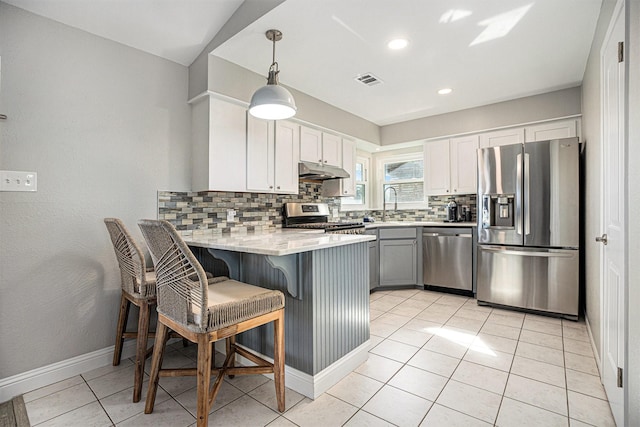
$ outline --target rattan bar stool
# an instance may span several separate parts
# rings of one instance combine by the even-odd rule
[[[154,334],[149,332],[150,308],[156,304],[156,277],[154,269],[145,265],[144,253],[132,237],[121,220],[114,218],[105,218],[104,221],[109,232],[120,270],[122,291],[118,319],[113,363],[114,367],[120,364],[124,339],[133,338],[137,339],[133,402],[140,402],[145,361],[150,352],[147,348],[148,338],[154,338]],[[137,332],[126,332],[126,326],[131,304],[139,306],[138,328]]]
[[[208,414],[225,376],[273,373],[278,407],[282,413],[285,409],[284,363],[284,294],[279,291],[262,288],[222,277],[209,279],[200,264],[172,225],[168,221],[140,220],[139,224],[155,265],[157,276],[158,319],[145,412],[152,413],[159,379],[166,376],[197,376],[197,427],[207,426]],[[198,345],[197,369],[161,369],[163,355],[169,328]],[[240,333],[273,322],[274,332],[274,357],[271,363],[236,345],[235,336]],[[213,342],[226,338],[226,358],[221,368],[213,366]],[[236,353],[253,362],[256,366],[235,367]],[[211,384],[211,374],[218,375]]]

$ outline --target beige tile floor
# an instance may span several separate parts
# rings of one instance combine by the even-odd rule
[[[281,414],[276,411],[273,381],[261,376],[237,377],[224,383],[209,420],[212,426],[480,426],[611,426],[615,425],[602,387],[584,323],[477,306],[474,299],[419,290],[399,290],[371,294],[371,347],[369,360],[315,401],[287,389],[286,412]],[[191,378],[161,378],[154,414],[143,414],[144,402],[132,404],[133,363],[125,359],[119,367],[107,366],[28,393],[24,397],[31,423],[35,426],[195,426],[195,380]],[[195,346],[184,347],[178,343],[171,346],[164,360],[165,366],[194,366]]]

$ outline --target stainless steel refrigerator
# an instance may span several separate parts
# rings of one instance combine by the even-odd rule
[[[577,138],[561,139],[478,149],[478,239],[477,298],[479,303],[507,306],[559,314],[569,318],[577,318],[579,305],[579,144]]]

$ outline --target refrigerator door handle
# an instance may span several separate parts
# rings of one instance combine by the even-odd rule
[[[505,254],[505,255],[528,256],[540,257],[553,258],[570,258],[576,255],[572,253],[560,252],[528,251],[524,251],[510,250],[501,248],[497,248],[483,247],[482,250],[488,252]]]
[[[516,186],[516,199],[519,200],[520,198],[520,194],[522,186],[522,154],[517,154],[516,159],[516,181],[517,179]],[[516,214],[515,218],[516,224],[516,232],[518,235],[522,235],[522,221],[521,214],[522,206],[516,206]]]
[[[524,203],[525,207],[524,212],[524,221],[525,235],[529,235],[531,231],[530,222],[530,187],[529,189],[530,181],[530,160],[529,153],[525,153],[524,156]]]

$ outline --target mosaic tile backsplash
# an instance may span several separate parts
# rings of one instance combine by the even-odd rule
[[[323,202],[328,204],[331,212],[338,211],[338,217],[330,218],[330,221],[353,220],[362,220],[364,216],[371,216],[378,221],[382,221],[382,210],[354,211],[340,211],[340,198],[323,197],[321,193],[322,184],[317,182],[301,182],[298,195],[226,192],[180,192],[158,191],[158,218],[168,220],[181,232],[244,233],[282,227],[282,205],[288,202]],[[451,196],[430,196],[429,201],[429,208],[421,210],[401,210],[395,211],[387,209],[387,219],[394,221],[443,221],[446,217],[446,206]],[[476,194],[456,196],[455,199],[459,206],[468,206],[472,213],[472,221],[476,219]],[[236,210],[235,222],[227,222],[227,209]]]

